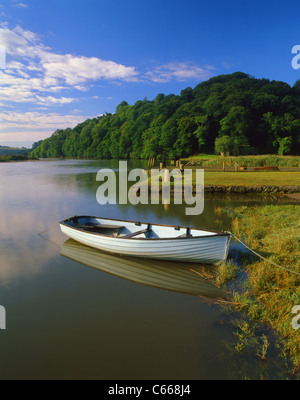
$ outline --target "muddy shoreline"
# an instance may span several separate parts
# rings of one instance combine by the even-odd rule
[[[298,193],[300,192],[300,186],[273,186],[275,185],[267,186],[247,186],[249,187],[241,186],[235,186],[231,185],[227,186],[223,185],[207,185],[204,189],[205,193],[238,193],[245,194],[249,193],[253,194],[258,193],[275,193],[279,194]]]

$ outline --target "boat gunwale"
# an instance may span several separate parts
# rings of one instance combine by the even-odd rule
[[[231,234],[228,232],[219,232],[211,230],[203,229],[192,227],[171,225],[163,224],[151,223],[150,225],[153,226],[167,227],[169,228],[192,229],[199,230],[205,232],[213,233],[216,235],[211,235],[193,236],[189,237],[185,236],[172,237],[164,238],[155,238],[135,237],[129,238],[125,236],[124,237],[120,236],[107,235],[97,232],[90,232],[83,228],[71,226],[66,222],[71,220],[76,217],[77,219],[84,218],[90,218],[99,219],[129,223],[149,225],[150,224],[149,223],[138,221],[123,220],[117,219],[92,216],[83,215],[81,216],[75,216],[71,217],[59,222],[59,224],[75,230],[89,234],[116,239],[131,240],[129,241],[136,240],[146,240],[150,241],[165,240],[189,240],[205,238],[213,238],[219,236],[224,236],[231,237]]]

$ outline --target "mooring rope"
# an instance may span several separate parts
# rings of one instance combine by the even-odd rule
[[[252,249],[241,240],[233,234],[230,232],[229,232],[231,236],[239,242],[250,251],[262,259],[263,259],[271,264],[272,264],[277,267],[287,271],[293,274],[300,276],[300,273],[297,272],[289,269],[285,267],[281,266],[270,260],[266,258]]]
[[[59,248],[61,248],[61,246],[60,246],[56,243],[52,241],[48,238],[44,237],[43,234],[44,234],[55,228],[55,227],[59,225],[59,223],[56,224],[48,229],[38,234],[38,236],[40,236],[44,239],[48,241],[52,244]]]
[[[49,231],[53,229],[58,225],[60,224],[58,223],[48,229],[38,234],[40,236],[44,235],[43,234],[48,232]]]

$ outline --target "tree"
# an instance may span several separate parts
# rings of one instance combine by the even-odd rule
[[[198,127],[197,128],[195,132],[195,137],[197,138],[198,142],[199,151],[202,152],[206,152],[204,151],[208,149],[208,138],[210,129],[210,125],[209,118],[207,115],[202,115],[195,118],[195,121]]]
[[[181,91],[180,95],[181,99],[181,101],[185,103],[187,102],[191,102],[193,99],[193,91],[191,87],[189,87],[185,88],[185,89]]]
[[[174,145],[174,152],[177,157],[185,157],[189,156],[193,154],[198,150],[198,146],[197,141],[195,136],[195,132],[197,128],[197,125],[194,118],[190,117],[184,117],[179,120],[178,126],[178,130],[177,139]]]
[[[291,150],[292,146],[292,138],[290,137],[286,137],[278,140],[279,144],[278,154],[280,155],[289,154]]]
[[[233,106],[230,110],[226,117],[223,118],[220,122],[220,134],[222,135],[230,136],[233,140],[234,145],[232,151],[236,154],[238,154],[240,146],[248,145],[247,134],[249,114],[247,110],[243,107],[239,106]]]
[[[161,133],[162,127],[166,120],[165,116],[160,115],[155,119],[153,120],[149,127],[143,134],[143,149],[141,155],[144,158],[152,158],[158,156],[162,156],[162,149],[159,145],[160,143]]]
[[[282,116],[276,116],[269,112],[263,115],[266,122],[269,126],[272,136],[272,141],[273,147],[277,152],[278,154],[282,153],[292,153],[293,147],[293,143],[296,150],[299,146],[300,124],[300,119],[295,119],[290,113],[286,113]]]
[[[218,155],[219,153],[224,156],[227,155],[228,155],[233,152],[235,144],[233,138],[227,135],[226,135],[216,138],[215,143],[215,151]]]
[[[44,140],[39,140],[38,142],[34,142],[32,146],[32,149],[30,150],[33,150],[38,147],[40,146],[43,141]],[[0,147],[2,147],[1,145]]]
[[[170,117],[164,124],[161,129],[161,133],[159,145],[161,148],[164,155],[168,158],[174,158],[174,153],[173,148],[177,138],[177,119],[173,117]]]

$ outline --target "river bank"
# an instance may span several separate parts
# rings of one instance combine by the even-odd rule
[[[245,194],[249,193],[253,194],[257,193],[258,194],[279,194],[300,193],[300,186],[278,186],[270,185],[272,186],[267,185],[261,186],[237,186],[231,185],[227,186],[223,185],[207,185],[204,189],[205,193],[228,193]],[[195,187],[194,190],[195,192]]]
[[[235,349],[242,351],[249,343],[256,345],[257,355],[262,359],[269,360],[268,349],[270,344],[266,335],[255,335],[252,327],[257,321],[271,327],[280,337],[281,356],[292,359],[293,365],[291,372],[291,379],[300,379],[300,340],[298,318],[293,310],[300,305],[300,246],[299,242],[300,218],[300,210],[298,205],[284,204],[286,205],[258,205],[251,207],[242,206],[234,210],[222,208],[215,209],[215,213],[217,217],[224,214],[232,218],[231,230],[235,236],[244,242],[264,258],[259,257],[250,252],[233,251],[229,253],[228,261],[220,266],[216,280],[219,284],[227,286],[231,302],[229,307],[239,311],[247,317],[248,321],[240,324],[238,336],[239,341]]]

